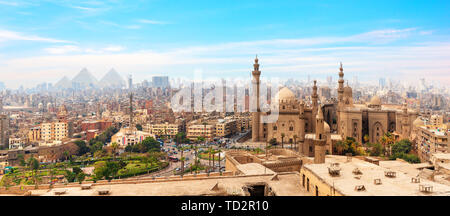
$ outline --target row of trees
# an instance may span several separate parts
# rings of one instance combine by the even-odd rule
[[[348,137],[342,141],[338,141],[334,146],[333,151],[338,154],[343,155],[350,153],[353,155],[359,155],[382,156],[386,156],[390,158],[388,159],[395,160],[396,158],[400,158],[408,162],[413,163],[420,163],[420,159],[415,155],[411,153],[412,147],[412,143],[407,139],[403,139],[396,142],[392,134],[388,132],[381,137],[377,143],[372,143],[368,142],[368,135],[363,138],[367,142],[363,145],[358,142],[352,137]]]
[[[145,152],[159,152],[161,151],[161,147],[159,142],[157,141],[152,137],[147,137],[141,142],[135,145],[127,145],[125,149],[126,152],[147,153]]]

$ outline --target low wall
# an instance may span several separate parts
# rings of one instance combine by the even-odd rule
[[[109,182],[106,180],[101,180],[94,183],[91,181],[84,182],[81,184],[92,184],[92,186],[108,185],[117,184],[132,184],[147,183],[162,182],[177,181],[190,180],[213,179],[217,179],[221,178],[234,177],[233,172],[227,171],[222,173],[218,172],[214,172],[209,174],[205,173],[199,174],[192,174],[184,175],[183,177],[179,176],[157,177],[148,177],[129,179],[114,179]],[[36,190],[34,185],[28,185],[24,186],[12,186],[7,189],[4,187],[0,188],[0,194],[5,194],[24,195],[28,191],[32,190]],[[77,181],[76,183],[60,184],[56,184],[52,187],[55,188],[80,187],[80,185]],[[50,184],[42,184],[44,185],[39,185],[37,189],[41,190],[50,189]]]

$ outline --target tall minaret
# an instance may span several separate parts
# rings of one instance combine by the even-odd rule
[[[303,100],[300,101],[299,110],[299,123],[300,121],[299,130],[299,143],[301,143],[301,146],[299,146],[299,151],[300,153],[304,153],[303,147],[305,135],[305,119],[304,108],[304,104]]]
[[[336,110],[337,116],[337,129],[339,134],[343,133],[341,131],[340,112],[341,106],[345,103],[343,102],[344,92],[344,75],[342,63],[341,61],[340,66],[339,78],[338,83],[339,85],[337,90],[338,94],[338,105]]]
[[[326,141],[325,137],[324,124],[324,120],[323,113],[320,107],[319,107],[317,111],[316,122],[315,136],[314,143],[314,151],[315,149],[314,158],[314,163],[324,163],[325,161],[325,147]]]
[[[343,104],[343,100],[344,86],[344,76],[342,63],[341,61],[340,66],[339,79],[338,81],[339,85],[337,90],[338,94],[338,103],[339,105]]]
[[[316,117],[318,108],[318,102],[317,85],[317,81],[315,80],[314,79],[313,92],[311,96],[312,104],[312,128],[315,130]]]
[[[259,65],[257,56],[256,56],[254,65],[254,69],[252,72],[253,79],[252,82],[254,88],[252,97],[252,101],[255,106],[256,104],[256,111],[252,113],[252,141],[255,142],[259,141],[260,136],[259,131],[260,133],[260,77],[261,71],[259,71]]]

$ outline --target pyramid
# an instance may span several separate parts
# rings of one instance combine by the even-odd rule
[[[65,76],[55,84],[55,88],[64,89],[71,88],[72,86],[70,79],[66,76]]]
[[[72,83],[75,83],[81,86],[82,87],[90,87],[88,86],[94,87],[96,86],[98,82],[96,78],[85,68],[84,68],[72,79]]]
[[[111,69],[108,73],[104,75],[102,79],[100,80],[99,85],[100,87],[105,88],[109,87],[114,88],[120,88],[124,87],[126,82],[125,81],[118,73],[115,69]]]

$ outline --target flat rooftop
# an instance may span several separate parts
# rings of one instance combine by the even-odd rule
[[[379,166],[353,157],[351,161],[347,162],[347,157],[345,156],[327,155],[324,164],[305,164],[304,167],[312,172],[328,184],[334,186],[336,190],[345,195],[350,196],[417,196],[434,195],[441,196],[450,195],[450,186],[444,185],[421,178],[419,183],[411,183],[411,178],[416,176],[413,173],[397,171],[396,169],[383,167],[383,165]],[[328,167],[333,163],[338,163],[341,169],[340,176],[333,177],[328,172]],[[433,187],[433,193],[426,193],[419,191],[419,185],[428,185]],[[385,176],[385,171],[396,171],[396,177],[392,178]],[[360,185],[364,185],[366,191],[356,191],[354,187]],[[357,167],[362,173],[362,175],[356,175],[352,173]],[[377,185],[373,184],[375,179],[381,179],[381,184]],[[354,178],[359,176],[359,178]]]
[[[83,190],[79,187],[66,187],[67,192],[61,196],[98,196],[97,190],[103,188],[109,188],[111,196],[181,196],[224,195],[223,192],[227,194],[244,195],[243,187],[248,184],[266,183],[274,191],[277,196],[303,196],[308,194],[300,187],[299,173],[284,173],[278,175],[278,180],[270,180],[274,175],[242,176],[230,176],[217,178],[197,179],[181,179],[170,181],[151,182],[139,183],[127,183],[104,185],[97,185],[88,190]],[[32,190],[32,195],[55,196],[54,189],[50,191],[46,190]],[[217,184],[220,191],[211,190]]]

